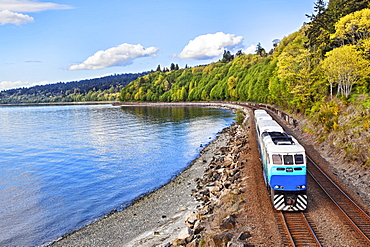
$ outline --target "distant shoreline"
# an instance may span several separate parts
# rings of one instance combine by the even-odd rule
[[[4,104],[0,104],[0,106],[41,106],[45,106],[64,105],[87,105],[106,104],[117,104],[121,102],[117,101],[87,101],[85,102],[55,102],[37,103],[20,103]]]

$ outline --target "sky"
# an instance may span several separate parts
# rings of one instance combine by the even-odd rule
[[[110,74],[133,73],[154,70],[159,66],[168,68],[171,63],[177,64],[182,68],[186,66],[190,67],[215,62],[222,58],[225,49],[235,54],[240,49],[245,53],[254,53],[256,45],[260,43],[267,52],[271,49],[273,40],[282,38],[300,29],[308,20],[305,15],[313,13],[314,0],[164,0],[4,0],[0,0],[0,91],[8,89],[102,77]]]

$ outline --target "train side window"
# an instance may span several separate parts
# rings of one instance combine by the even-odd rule
[[[294,164],[293,161],[293,156],[291,155],[285,155],[283,156],[284,160],[284,164],[286,165],[290,165]]]
[[[264,137],[269,135],[269,133],[267,132],[263,132],[262,135]]]
[[[295,164],[304,164],[304,159],[302,154],[296,154],[298,155],[294,155],[295,160]]]
[[[275,154],[272,155],[273,164],[280,164],[281,166],[282,162],[281,155]]]

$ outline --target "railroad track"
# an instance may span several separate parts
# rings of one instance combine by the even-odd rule
[[[327,175],[325,173],[307,154],[307,176],[311,176],[313,180],[317,185],[333,203],[338,210],[339,214],[343,215],[343,222],[352,232],[356,233],[358,243],[364,246],[370,246],[370,216],[363,210]],[[320,235],[316,229],[314,223],[309,220],[309,213],[285,212],[280,212],[276,211],[276,217],[280,231],[282,232],[284,244],[288,246],[321,246]],[[259,109],[260,105],[244,105],[253,109]],[[282,124],[282,121],[273,117],[281,124]],[[274,109],[269,109],[270,112]]]
[[[334,204],[340,213],[345,217],[342,218],[346,221],[346,225],[348,226],[356,232],[357,232],[357,240],[366,245],[370,245],[370,219],[369,215],[365,212],[338,186],[324,172],[311,158],[307,156],[307,172],[330,199]]]
[[[318,236],[314,229],[314,225],[307,214],[303,212],[291,212],[275,211],[275,216],[279,222],[278,226],[279,230],[283,233],[283,242],[285,246],[321,246]]]

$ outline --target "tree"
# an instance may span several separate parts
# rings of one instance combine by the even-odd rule
[[[298,110],[303,110],[308,107],[310,103],[311,91],[311,87],[313,82],[312,73],[312,55],[308,49],[304,47],[304,44],[307,39],[303,34],[303,32],[297,34],[296,38],[287,46],[281,54],[278,59],[278,76],[281,82],[285,83],[285,87],[286,93],[283,97],[287,98],[289,104],[293,106]]]
[[[236,89],[238,78],[234,77],[236,76],[233,76],[229,77],[227,82],[228,86],[229,95],[231,100],[236,100],[238,96]]]
[[[353,85],[361,83],[365,76],[369,75],[369,61],[362,56],[361,52],[356,49],[356,46],[352,45],[346,45],[335,49],[327,53],[325,59],[322,63],[322,67],[327,78],[330,84],[331,92],[332,97],[332,89],[334,85],[338,85],[338,89],[337,93],[344,95],[347,99],[350,94],[352,90]]]
[[[230,51],[228,51],[224,50],[223,59],[222,58],[221,62],[226,63],[232,61],[234,59],[234,55],[232,55]]]
[[[241,51],[243,50],[238,50],[236,54],[234,55],[237,57],[244,55],[246,55]]]
[[[161,71],[161,69],[160,65],[158,65],[156,71],[159,72]]]
[[[256,54],[262,57],[266,57],[267,54],[265,50],[261,45],[262,44],[258,43],[256,49]]]
[[[365,9],[358,11],[345,16],[338,21],[335,25],[335,33],[330,38],[338,40],[341,42],[341,45],[347,44],[358,45],[364,40],[370,38],[370,9]]]
[[[312,21],[316,19],[324,13],[326,9],[326,2],[325,4],[324,0],[317,0],[316,4],[315,2],[314,5],[314,11],[316,14],[309,15],[307,13],[306,16],[307,17]]]
[[[361,10],[365,8],[369,8],[370,4],[368,0],[330,0],[328,4],[328,8],[329,14],[335,23],[341,18],[351,13]]]
[[[173,63],[171,63],[170,68],[171,71],[174,71],[175,69],[175,64]]]
[[[306,35],[308,38],[307,46],[316,52],[322,57],[325,52],[328,48],[330,39],[330,34],[332,29],[332,25],[335,23],[329,15],[326,6],[325,2],[322,0],[317,0],[314,6],[314,14],[310,15],[306,15],[310,20],[311,22],[307,24],[307,28],[305,31]]]
[[[281,41],[280,39],[275,39],[271,42],[273,43],[273,47],[276,48],[278,46]]]

